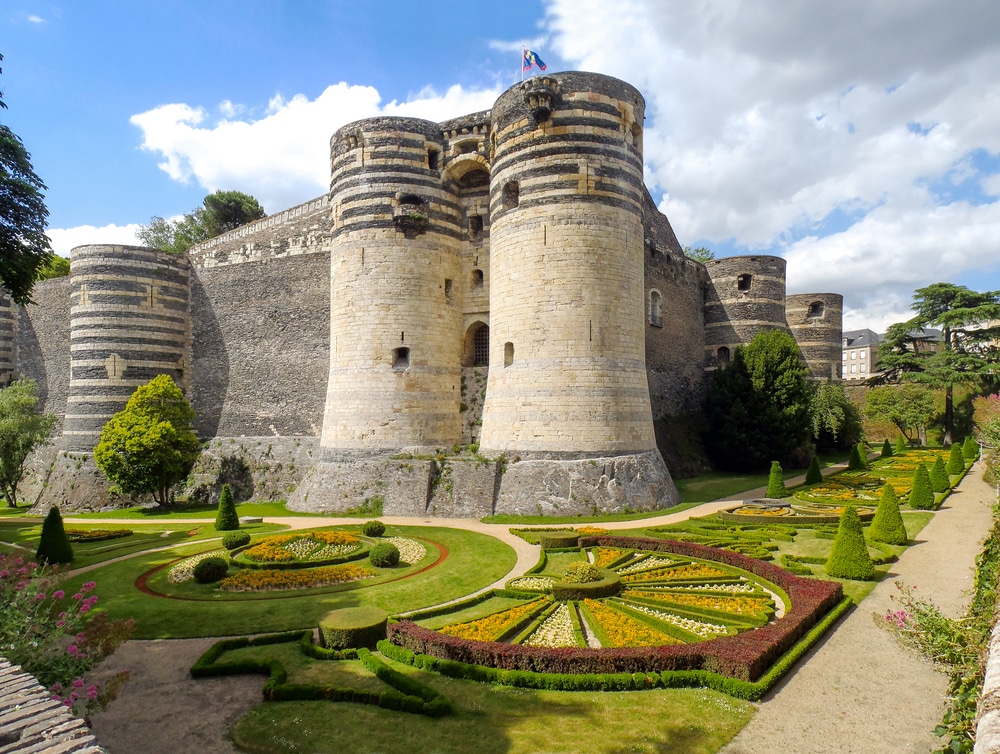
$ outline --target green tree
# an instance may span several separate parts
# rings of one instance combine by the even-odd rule
[[[929,474],[926,467],[922,464],[918,464],[915,474],[909,497],[909,504],[911,508],[921,510],[930,510],[934,508],[935,502],[935,496],[932,488]]]
[[[762,469],[775,457],[782,464],[805,465],[810,437],[809,406],[810,388],[806,380],[806,370],[794,340],[784,331],[772,330],[758,334],[746,347],[737,347],[729,365],[714,372],[708,395],[706,447],[717,466],[726,469],[744,471]]]
[[[934,396],[924,387],[909,384],[885,385],[874,388],[868,392],[865,405],[865,415],[870,419],[877,421],[890,422],[898,428],[908,442],[919,438],[924,429],[935,416]]]
[[[838,529],[830,555],[825,566],[826,573],[833,577],[855,580],[869,580],[873,578],[875,571],[865,542],[861,523],[854,506],[848,505],[841,514]]]
[[[5,125],[0,124],[0,282],[16,303],[25,304],[31,302],[31,291],[40,271],[53,257],[49,240],[45,233],[48,215],[43,192],[47,188],[34,171],[29,154],[20,138]],[[0,109],[8,108],[0,92]]]
[[[971,464],[973,462],[979,457],[979,447],[975,440],[972,436],[967,436],[962,447],[962,453],[965,461]]]
[[[907,322],[891,326],[880,344],[880,359],[877,367],[882,373],[879,379],[885,381],[912,381],[945,391],[944,444],[951,445],[955,425],[954,388],[960,384],[980,388],[995,379],[996,367],[1000,360],[1000,349],[996,345],[1000,336],[1000,291],[975,292],[966,287],[948,283],[937,283],[914,291],[912,308],[917,315]],[[918,348],[914,333],[928,327],[940,328],[942,332],[942,348],[936,352]]]
[[[851,449],[848,462],[848,470],[862,470],[866,468],[863,460],[861,456],[861,450],[860,445],[854,445]]]
[[[38,394],[36,382],[23,378],[0,390],[0,490],[9,507],[17,507],[18,487],[24,476],[27,460],[35,449],[48,443],[49,437],[58,418],[52,414],[41,414],[37,412]]]
[[[822,482],[822,473],[818,456],[813,455],[805,478],[805,484],[810,485]]]
[[[140,228],[137,235],[147,246],[171,253],[182,254],[194,245],[266,216],[263,209],[254,197],[239,191],[217,191],[205,197],[202,205],[178,220],[169,220],[156,216],[151,219],[150,224]]]
[[[690,245],[683,248],[684,255],[698,262],[705,263],[715,259],[715,253],[709,249],[704,247],[700,247],[692,248]]]
[[[43,523],[38,547],[36,553],[36,560],[43,564],[65,564],[73,561],[73,553],[71,544],[64,528],[63,522],[58,507],[52,506],[49,511]]]
[[[218,531],[231,531],[240,529],[240,524],[235,502],[229,484],[223,484],[220,495],[217,517],[215,523],[215,529]]]
[[[880,454],[880,458],[890,458],[893,454],[893,450],[888,438],[885,438],[882,447]]]
[[[813,435],[818,453],[846,449],[860,440],[862,436],[862,427],[861,418],[858,411],[848,398],[841,383],[828,380],[815,384],[809,404],[809,418]]]
[[[886,484],[883,488],[880,500],[874,517],[868,531],[869,538],[873,541],[896,545],[905,545],[907,541],[907,534],[899,506],[899,502],[892,485]]]
[[[772,461],[769,474],[769,479],[766,492],[766,497],[778,499],[789,496],[783,480],[783,471],[781,465],[778,461]]]
[[[37,273],[36,282],[38,281],[68,276],[70,273],[70,260],[61,256],[53,255],[49,263],[40,268]]]
[[[169,491],[172,486],[186,477],[199,451],[199,442],[191,428],[194,412],[180,390],[168,375],[159,375],[144,386],[138,387],[123,410],[115,414],[102,429],[100,440],[94,451],[96,466],[122,491],[128,493],[151,493],[158,504],[165,505],[169,502]]]
[[[938,456],[931,468],[929,474],[932,490],[937,493],[941,493],[947,491],[950,485],[950,481],[948,475],[945,464],[942,458]]]
[[[963,445],[956,443],[951,447],[949,460],[947,466],[947,471],[949,475],[957,475],[962,473],[965,469],[965,460],[963,454]]]

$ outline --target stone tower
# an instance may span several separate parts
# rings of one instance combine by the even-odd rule
[[[62,446],[66,451],[89,452],[97,444],[102,427],[113,414],[121,410],[135,389],[160,374],[169,374],[182,389],[186,387],[188,353],[190,349],[189,266],[187,258],[147,248],[109,245],[75,247],[71,252],[70,377]]]
[[[17,313],[9,294],[4,290],[0,288],[0,388],[5,387],[12,381],[17,370],[16,345],[16,325]]]
[[[807,293],[787,296],[786,320],[808,366],[811,378],[840,380],[842,363],[841,354],[843,296],[835,293]]]

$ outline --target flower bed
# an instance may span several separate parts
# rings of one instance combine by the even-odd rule
[[[409,538],[396,536],[382,539],[397,547],[400,554],[400,562],[411,565],[419,563],[426,555],[426,549],[424,545],[417,541]]]
[[[243,570],[219,582],[219,588],[226,591],[240,592],[253,591],[275,591],[321,587],[369,578],[376,575],[376,570],[351,564],[331,566],[294,570],[271,569]]]
[[[534,646],[555,648],[564,647],[578,647],[573,622],[571,618],[570,607],[568,603],[561,603],[523,642],[523,646]]]
[[[340,531],[307,531],[290,534],[273,535],[259,540],[247,548],[234,550],[232,563],[242,568],[295,569],[334,565],[360,559],[366,556],[370,548],[369,544],[353,534]],[[413,542],[415,546],[422,548],[420,544]]]
[[[133,531],[129,529],[118,529],[114,530],[100,529],[93,529],[89,530],[68,528],[64,531],[71,542],[97,542],[127,537],[132,535]]]
[[[185,559],[170,568],[167,577],[168,582],[174,584],[180,584],[194,579],[194,568],[201,561],[211,557],[227,557],[227,552],[224,548],[223,550],[215,550],[198,554]]]
[[[552,587],[555,583],[555,579],[548,577],[541,577],[527,576],[511,580],[507,585],[509,589],[522,590],[536,592],[546,592],[551,591]]]
[[[504,635],[523,623],[525,619],[538,612],[543,605],[539,597],[528,602],[471,622],[449,625],[440,629],[442,633],[469,640],[490,642],[498,640]]]
[[[590,627],[594,630],[604,647],[643,647],[682,644],[680,640],[657,630],[646,624],[632,618],[602,602],[588,599],[583,602]]]

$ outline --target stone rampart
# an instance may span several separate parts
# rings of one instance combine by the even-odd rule
[[[60,419],[54,431],[55,438],[60,435],[66,410],[70,373],[70,325],[71,281],[67,276],[37,283],[32,293],[35,303],[18,308],[17,339],[17,372],[36,381],[39,393],[39,410],[57,415]]]

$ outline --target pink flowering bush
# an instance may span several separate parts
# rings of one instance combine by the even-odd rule
[[[70,597],[61,589],[56,588],[60,575],[57,569],[41,566],[16,555],[0,555],[0,655],[35,676],[41,684],[49,688],[54,698],[85,714],[104,708],[115,697],[118,688],[127,678],[127,672],[115,676],[100,689],[94,684],[87,686],[82,676],[129,638],[134,630],[133,621],[110,620],[106,613],[95,609],[99,599],[95,592],[96,582],[86,582]]]

